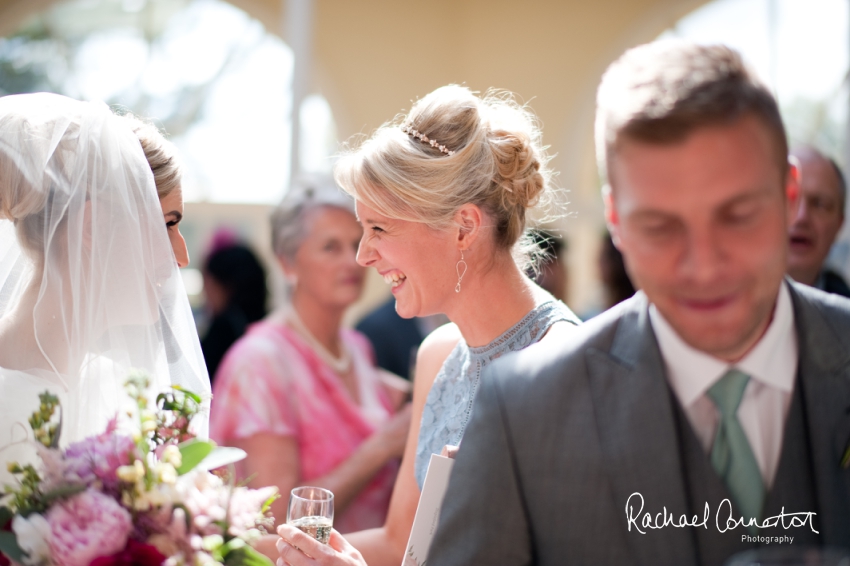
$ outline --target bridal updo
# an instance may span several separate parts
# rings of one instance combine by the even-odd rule
[[[7,141],[6,146],[0,148],[0,220],[10,220],[16,223],[42,210],[47,202],[50,183],[45,181],[42,175],[44,164],[48,159],[54,158],[61,162],[72,143],[67,142],[67,138],[79,136],[79,124],[72,116],[65,126],[68,133],[57,140],[55,148],[48,147],[43,121],[34,120],[27,113],[19,111],[4,112],[0,118],[0,130]],[[42,143],[32,140],[44,140]]]
[[[63,182],[63,176],[71,167],[80,133],[79,115],[70,115],[58,125],[38,114],[25,111],[4,112],[0,121],[0,130],[7,145],[0,147],[0,219],[14,222],[16,237],[23,250],[33,259],[41,259],[46,235],[46,218],[48,210],[65,206],[61,199],[55,203],[55,185]],[[51,99],[46,97],[44,115],[49,115]],[[52,164],[53,176],[43,173],[48,162]],[[60,132],[57,138],[55,130]]]
[[[121,116],[126,122],[138,138],[153,174],[159,199],[167,197],[173,190],[181,186],[182,178],[182,166],[177,154],[176,148],[154,125],[139,118],[132,114],[128,113]]]
[[[18,240],[31,257],[38,258],[44,248],[45,230],[45,218],[43,213],[55,196],[54,183],[58,181],[49,177],[37,178],[35,173],[44,170],[44,162],[49,159],[54,163],[52,171],[72,171],[70,163],[74,160],[79,149],[80,116],[71,114],[63,124],[65,130],[53,149],[46,142],[38,146],[42,151],[21,151],[17,148],[0,152],[0,220],[11,220],[15,223]],[[155,126],[128,113],[120,117],[121,122],[133,132],[142,148],[153,175],[158,196],[163,199],[181,184],[182,170],[176,149]],[[19,148],[28,148],[34,144],[31,140],[44,138],[44,122],[22,113],[13,112],[4,115],[0,121],[0,128],[8,133],[14,132],[20,141]],[[57,202],[56,207],[61,208],[61,204]],[[43,153],[49,150],[53,153]]]
[[[547,165],[548,159],[534,115],[515,101],[510,93],[490,92],[481,98],[465,87],[451,85],[437,89],[415,103],[410,112],[384,125],[357,148],[342,156],[335,169],[335,178],[344,190],[381,214],[390,218],[424,223],[438,229],[452,226],[456,212],[466,203],[476,204],[494,220],[494,242],[498,248],[512,250],[525,232],[527,212],[545,199],[551,175]]]

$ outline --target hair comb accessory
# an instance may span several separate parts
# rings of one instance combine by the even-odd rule
[[[430,145],[431,147],[439,149],[443,153],[447,155],[452,156],[455,152],[446,148],[446,146],[440,144],[436,140],[430,139],[425,135],[408,125],[402,125],[402,131],[419,140]]]

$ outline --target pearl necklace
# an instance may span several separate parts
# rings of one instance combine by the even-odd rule
[[[296,330],[320,358],[326,363],[338,374],[343,375],[348,373],[351,367],[352,358],[344,343],[340,340],[341,357],[335,357],[309,330],[300,318],[293,307],[286,312],[286,319],[292,328]]]

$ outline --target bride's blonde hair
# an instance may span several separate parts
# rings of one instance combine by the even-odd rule
[[[138,138],[153,174],[159,199],[167,197],[173,190],[181,186],[182,176],[182,164],[179,158],[175,147],[154,124],[130,113],[126,113],[120,116],[127,123]]]
[[[390,218],[424,223],[435,228],[445,228],[451,225],[459,208],[468,202],[477,205],[495,220],[494,241],[498,248],[512,250],[520,240],[525,230],[528,210],[540,204],[549,188],[551,173],[547,166],[548,160],[535,116],[506,92],[490,91],[481,98],[465,87],[449,85],[437,89],[415,103],[408,115],[398,116],[378,129],[373,136],[356,148],[342,155],[335,168],[335,179],[344,190],[381,214]]]

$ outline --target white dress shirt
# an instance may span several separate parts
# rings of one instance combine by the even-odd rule
[[[789,408],[797,369],[798,349],[793,310],[787,283],[782,283],[772,319],[764,335],[744,357],[733,365],[691,347],[681,338],[652,304],[649,309],[650,320],[666,367],[667,379],[706,452],[710,453],[719,420],[718,409],[706,393],[732,366],[750,376],[738,412],[738,418],[752,448],[766,486],[770,488],[775,477],[781,452],[785,422]]]

